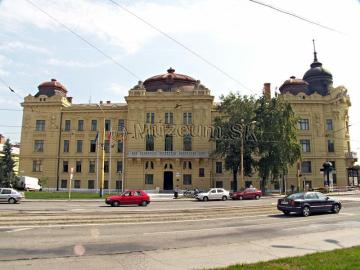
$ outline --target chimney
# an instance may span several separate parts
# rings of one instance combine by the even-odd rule
[[[111,101],[106,101],[106,104],[111,104]]]
[[[271,98],[271,84],[269,83],[264,83],[263,94],[266,99],[266,100],[270,100]]]
[[[103,101],[100,101],[100,105],[104,104],[103,103]]]

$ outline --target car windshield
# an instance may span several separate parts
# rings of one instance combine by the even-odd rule
[[[208,189],[202,192],[203,193],[209,193],[211,189]]]
[[[303,199],[304,197],[304,193],[296,193],[294,194],[289,195],[285,198],[287,198],[291,200],[299,199]]]

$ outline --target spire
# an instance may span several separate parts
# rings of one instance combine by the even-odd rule
[[[313,38],[312,42],[313,41],[314,55],[314,62],[318,62],[317,57],[317,53],[315,47],[315,41]]]

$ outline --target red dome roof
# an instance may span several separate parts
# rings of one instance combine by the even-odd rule
[[[173,68],[169,68],[166,74],[157,75],[149,78],[145,80],[143,84],[146,90],[151,92],[155,92],[159,89],[170,92],[172,91],[172,89],[180,88],[184,90],[193,90],[197,82],[195,79],[189,76],[181,74],[175,73],[175,70]]]
[[[295,78],[295,76],[291,76],[290,79],[286,80],[279,89],[282,94],[289,92],[295,95],[300,92],[302,92],[306,93],[308,88],[309,83],[301,79]]]
[[[39,85],[38,87],[39,91],[35,96],[44,95],[50,96],[54,95],[58,93],[66,97],[67,91],[66,87],[59,82],[55,79],[51,79],[51,81],[44,82]]]

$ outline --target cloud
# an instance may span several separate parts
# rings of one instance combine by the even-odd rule
[[[54,66],[61,67],[81,68],[94,68],[106,64],[110,62],[107,60],[99,62],[83,62],[71,60],[64,60],[55,58],[51,58],[47,60],[47,64]]]
[[[112,82],[108,88],[109,91],[113,94],[122,96],[126,96],[128,93],[128,89],[122,85],[118,83],[113,82],[113,84]]]
[[[0,50],[9,51],[23,50],[27,50],[38,53],[45,54],[50,54],[50,51],[47,49],[46,48],[24,43],[19,41],[13,41],[15,42],[11,42],[0,44]]]

